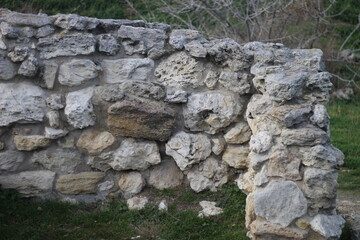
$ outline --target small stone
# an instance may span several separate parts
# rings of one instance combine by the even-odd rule
[[[168,205],[166,200],[162,200],[159,204],[158,206],[158,210],[161,211],[168,211]]]
[[[106,171],[112,168],[111,167],[109,164],[113,161],[113,152],[106,152],[96,156],[89,156],[87,164],[92,167],[105,172]]]
[[[48,112],[47,112],[46,116],[48,120],[50,127],[55,128],[56,128],[56,129],[60,127],[60,115],[58,111],[50,111]]]
[[[10,12],[6,17],[6,21],[11,24],[16,25],[25,25],[37,27],[41,27],[46,25],[50,25],[54,22],[53,21],[50,17],[44,14],[39,14],[37,15],[33,14],[29,14],[14,12]]]
[[[47,98],[46,99],[46,103],[49,108],[53,110],[59,110],[64,108],[64,105],[62,101],[62,97],[61,94],[52,94]]]
[[[97,66],[94,62],[88,59],[74,59],[64,63],[60,66],[59,70],[59,74],[58,79],[60,83],[60,84],[70,86],[75,86],[83,84],[83,83],[88,81],[97,77],[99,72],[102,70],[101,67]]]
[[[8,150],[0,152],[0,172],[5,171],[5,172],[16,171],[21,164],[22,163],[24,162],[25,158],[25,157],[24,153],[14,150]]]
[[[14,142],[16,146],[17,149],[21,151],[30,151],[49,146],[51,143],[51,139],[49,139],[44,136],[37,135],[27,136],[22,136],[16,135],[18,136],[14,136]]]
[[[106,181],[104,182],[103,182],[99,184],[98,185],[99,192],[106,192],[110,190],[110,189],[114,187],[114,182],[112,181]]]
[[[329,138],[326,132],[318,128],[309,126],[310,127],[305,127],[297,129],[283,129],[281,134],[282,142],[282,143],[286,145],[307,146],[313,146],[319,144],[324,144],[328,142]]]
[[[250,144],[250,150],[257,153],[263,153],[269,150],[273,144],[272,141],[272,137],[269,132],[265,132],[259,132],[252,136],[251,135]]]
[[[74,137],[70,135],[68,135],[64,137],[59,139],[57,142],[58,145],[63,148],[68,149],[73,149],[74,147]]]
[[[118,185],[123,194],[125,198],[129,198],[136,194],[141,192],[141,191],[145,185],[145,181],[142,176],[139,172],[129,172],[122,174],[119,180]]]
[[[92,30],[96,28],[99,25],[100,21],[99,19],[80,16],[76,14],[58,14],[54,16],[53,17],[53,18],[57,17],[56,18],[54,25],[67,30],[78,30],[82,31],[87,30]]]
[[[241,145],[228,145],[222,157],[222,160],[226,162],[229,166],[240,169],[244,169],[249,167],[249,160],[248,156],[250,151],[248,146],[246,144],[245,146]]]
[[[246,73],[242,73],[228,72],[222,71],[224,72],[221,72],[218,79],[219,83],[223,86],[228,90],[239,94],[242,95],[250,93],[251,87],[249,79],[250,79],[250,75]]]
[[[107,55],[116,55],[120,49],[120,44],[119,44],[114,36],[110,34],[100,34],[102,35],[98,35],[99,51],[104,53]]]
[[[181,89],[168,87],[167,89],[166,87],[166,96],[165,100],[166,102],[175,103],[186,103],[187,101],[187,97],[188,93],[185,91]]]
[[[328,114],[325,106],[320,104],[316,104],[314,107],[313,114],[310,118],[311,122],[321,128],[328,128],[330,118]]]
[[[164,160],[160,163],[162,164],[157,165],[151,170],[150,171],[149,184],[159,190],[167,189],[176,187],[182,184],[184,175],[183,174],[177,166],[174,161],[168,161],[170,160],[164,161]]]
[[[144,209],[149,200],[148,199],[147,197],[134,197],[127,200],[127,205],[129,210],[139,210]]]
[[[45,25],[45,26],[38,28],[35,36],[37,37],[35,38],[39,38],[46,37],[54,33],[55,29],[50,25]]]
[[[225,139],[221,137],[217,137],[219,138],[213,138],[211,139],[212,143],[212,151],[215,155],[219,155],[224,151],[226,143]]]
[[[252,134],[251,130],[249,126],[245,121],[242,121],[238,123],[228,131],[226,133],[224,136],[224,140],[225,139],[227,143],[234,144],[241,144],[249,141]]]
[[[177,50],[180,50],[184,48],[185,44],[186,44],[194,40],[205,40],[200,32],[195,30],[183,29],[176,29],[171,32],[169,42],[170,45]]]
[[[94,99],[94,104],[96,105],[100,104],[101,101],[112,102],[116,102],[122,100],[125,96],[125,94],[120,84],[107,84],[105,85],[96,87],[95,89],[94,96],[93,101]]]
[[[15,64],[8,60],[5,55],[1,55],[0,53],[0,80],[9,80],[13,78],[16,75],[17,71]]]
[[[205,58],[207,54],[207,49],[202,45],[200,41],[192,41],[184,45],[186,51],[188,51],[191,56],[201,58]]]
[[[42,74],[44,83],[45,83],[45,87],[49,89],[53,89],[55,82],[57,72],[58,68],[58,64],[54,62],[50,61],[44,61],[44,65],[43,72]]]
[[[198,217],[206,217],[215,216],[223,213],[223,209],[220,208],[215,206],[216,204],[216,202],[206,201],[202,201],[201,200],[200,205],[203,209],[199,212]]]
[[[269,182],[268,176],[268,172],[267,167],[265,167],[265,166],[261,168],[260,172],[257,172],[254,176],[253,181],[254,185],[258,187],[262,186],[267,183]]]
[[[300,218],[295,221],[295,225],[301,229],[305,230],[306,229],[309,227],[310,223],[309,221],[303,218]]]
[[[143,98],[145,98],[157,100],[161,100],[165,97],[165,93],[164,88],[163,86],[157,83],[140,81],[133,80],[135,81],[126,81],[116,84],[120,90],[121,88],[120,92],[123,91],[126,95],[130,95],[137,96]]]
[[[7,22],[4,21],[0,23],[0,28],[1,34],[7,38],[14,39],[18,38],[20,34],[18,29],[14,27],[7,23]]]
[[[333,238],[335,239],[339,239],[341,235],[342,229],[344,227],[345,221],[340,215],[331,215],[317,214],[310,223],[312,229],[323,236],[327,239]]]
[[[214,90],[216,87],[216,85],[218,81],[219,77],[219,73],[213,71],[209,71],[206,76],[204,82],[207,88],[211,89],[209,90]]]
[[[8,57],[14,62],[21,62],[25,60],[29,53],[29,48],[27,47],[15,46],[14,50],[8,53]]]
[[[102,153],[101,152],[112,145],[116,140],[114,136],[110,133],[106,131],[101,132],[96,130],[90,130],[92,131],[87,131],[82,133],[76,145],[79,148],[86,149],[86,150],[90,155]]]
[[[238,178],[235,180],[237,184],[238,188],[246,194],[248,194],[252,192],[254,188],[254,183],[253,185],[254,179],[254,172],[253,170],[249,170],[245,173],[240,174]]]
[[[46,127],[45,128],[45,137],[51,139],[57,139],[64,136],[68,134],[68,131],[66,130],[61,129],[57,129]]]
[[[319,204],[321,204],[321,199],[335,199],[336,197],[337,189],[338,185],[336,181],[338,175],[337,171],[333,170],[324,170],[313,168],[307,168],[304,172],[304,192],[307,197],[318,201]]]
[[[81,173],[64,175],[59,177],[56,183],[56,190],[60,193],[70,195],[87,194],[91,194],[96,192],[96,190],[98,183],[102,180],[105,175],[104,173],[98,172],[83,172]]]
[[[32,77],[36,76],[36,75],[38,71],[38,65],[39,65],[38,61],[34,56],[30,55],[27,60],[24,61],[20,66],[19,71],[18,69],[18,74],[22,75],[26,77]]]

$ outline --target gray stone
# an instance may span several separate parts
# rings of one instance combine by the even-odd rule
[[[99,184],[98,185],[99,192],[107,192],[112,188],[113,188],[115,184],[114,183],[114,182],[110,180],[111,181],[105,181]]]
[[[284,227],[289,226],[293,220],[307,213],[307,201],[302,192],[297,185],[293,182],[288,181],[280,182],[276,181],[272,181],[262,190],[255,191],[254,196],[254,203],[255,211],[256,215],[264,218],[271,223],[277,223]]]
[[[174,161],[162,161],[161,164],[154,166],[154,168],[150,171],[149,184],[157,189],[161,190],[176,187],[182,184],[184,175],[183,174],[177,166]]]
[[[272,147],[273,143],[272,137],[270,133],[265,131],[261,131],[252,136],[251,135],[250,144],[250,150],[256,153],[263,153],[267,151]]]
[[[319,168],[325,170],[334,169],[338,169],[343,165],[344,161],[344,155],[340,150],[329,144],[329,145],[322,146],[324,145],[317,145],[307,150],[304,154],[303,163],[305,166],[309,166]]]
[[[57,72],[58,68],[58,64],[56,62],[48,61],[44,61],[43,73],[42,74],[44,82],[45,87],[49,89],[53,89],[55,82]]]
[[[228,145],[222,157],[222,160],[226,162],[229,166],[240,169],[245,169],[249,167],[249,160],[248,156],[250,151],[248,145]]]
[[[317,232],[323,236],[327,239],[331,238],[338,239],[340,238],[342,230],[345,224],[345,221],[341,216],[337,215],[330,215],[318,214],[311,220],[310,224],[312,229],[316,232]]]
[[[268,175],[268,173],[267,166],[263,166],[260,172],[255,173],[253,180],[253,184],[258,187],[262,186],[267,183],[269,182]]]
[[[153,165],[159,164],[161,161],[158,145],[153,141],[145,141],[137,140],[130,138],[125,138],[121,143],[119,147],[113,154],[113,161],[108,164],[116,171],[123,170],[144,170]]]
[[[126,199],[131,197],[138,193],[142,192],[141,191],[145,185],[145,181],[142,176],[139,172],[126,172],[121,175],[119,180],[118,185],[123,195]]]
[[[314,70],[317,72],[323,72],[325,67],[325,65],[323,61],[323,54],[322,50],[318,49],[295,49],[291,51],[293,52],[292,53],[295,58],[295,62],[299,64],[303,65],[312,70]]]
[[[85,194],[89,194],[96,193],[98,183],[104,178],[105,174],[101,172],[84,172],[76,174],[71,174],[60,176],[57,180],[55,187],[58,192],[64,194],[72,195]]]
[[[118,19],[99,19],[99,27],[102,28],[107,31],[116,30],[117,30],[123,25],[137,27],[144,27],[146,24],[147,23],[143,20],[136,20]]]
[[[152,49],[163,49],[165,45],[165,40],[168,38],[165,31],[157,29],[153,29],[138,27],[134,27],[122,25],[118,31],[118,38],[122,39],[122,43],[124,47],[126,54],[131,55],[136,53],[145,54]]]
[[[314,107],[313,114],[310,118],[311,122],[321,128],[328,128],[329,123],[330,119],[325,106],[320,104],[316,104]]]
[[[215,91],[217,92],[194,93],[188,97],[188,101],[186,105],[183,110],[185,126],[192,131],[204,131],[210,134],[214,134],[218,132],[229,125],[236,120],[241,111],[243,106],[239,101],[238,97],[230,92]]]
[[[61,94],[52,94],[47,98],[46,99],[46,104],[50,109],[55,110],[59,110],[64,108],[64,104],[63,103]]]
[[[39,38],[37,48],[40,52],[40,58],[44,59],[48,59],[60,56],[67,56],[86,55],[95,52],[95,48],[96,40],[93,34],[79,33],[73,33],[75,34],[61,35],[60,34],[43,38]]]
[[[269,160],[270,157],[269,154],[266,153],[262,154],[258,154],[254,152],[250,152],[249,157],[250,160],[250,164],[251,168],[255,170],[255,171],[259,171],[265,162]]]
[[[304,172],[304,189],[305,195],[309,198],[313,199],[319,204],[321,204],[321,199],[325,198],[330,199],[335,199],[336,197],[337,189],[338,185],[336,181],[338,176],[337,172],[334,170],[324,170],[313,168],[307,168]]]
[[[201,200],[200,205],[203,209],[199,212],[198,216],[201,217],[206,217],[215,216],[220,214],[223,213],[223,209],[216,207],[216,202],[204,201],[202,201]]]
[[[93,91],[94,91],[93,87],[89,87],[84,89],[68,93],[66,97],[66,106],[64,112],[69,123],[75,128],[82,129],[89,126],[93,126],[95,123],[95,116],[91,99],[93,95]]]
[[[202,44],[200,41],[192,41],[184,45],[186,51],[188,51],[191,56],[201,58],[205,58],[207,54],[207,50]]]
[[[180,87],[191,87],[196,88],[205,84],[201,80],[204,69],[203,63],[194,59],[188,55],[184,52],[179,52],[173,54],[169,57],[162,61],[155,70],[155,75],[157,78],[157,80],[166,86]]]
[[[51,139],[48,138],[44,136],[39,135],[35,135],[23,136],[16,135],[15,137],[14,135],[14,142],[17,149],[23,151],[30,151],[49,146],[51,143]]]
[[[162,30],[166,32],[169,32],[171,30],[171,26],[167,24],[163,23],[155,22],[151,22],[153,23],[146,23],[145,26],[146,28],[157,29]]]
[[[29,48],[27,47],[15,46],[13,50],[14,51],[12,51],[8,53],[8,57],[10,57],[11,61],[16,62],[20,62],[24,61],[27,56],[28,56],[29,52]]]
[[[13,78],[16,74],[17,73],[17,69],[15,65],[16,64],[14,64],[5,57],[7,56],[1,55],[0,56],[0,80],[9,80]]]
[[[324,144],[328,142],[329,140],[328,136],[326,132],[318,128],[310,126],[305,127],[296,129],[283,129],[281,134],[282,142],[283,144],[287,145],[308,146],[313,146],[319,144]]]
[[[179,132],[173,136],[166,144],[166,154],[173,157],[180,169],[183,170],[189,169],[192,165],[201,161],[207,158],[211,153],[211,144],[210,140],[206,135],[202,134],[190,134],[183,132]]]
[[[205,40],[200,32],[195,30],[183,29],[176,29],[171,32],[169,40],[169,44],[174,48],[178,50],[179,50],[183,49],[186,44],[192,41],[196,40],[200,40],[204,41]]]
[[[223,71],[224,72],[221,72],[218,79],[219,83],[227,89],[227,90],[232,91],[241,95],[247,94],[250,93],[251,87],[249,79],[250,79],[250,75],[246,73],[227,72]]]
[[[121,100],[125,97],[125,93],[124,92],[121,88],[122,85],[120,84],[107,84],[105,85],[96,87],[94,93],[94,99],[93,97],[94,104],[98,105],[101,101],[112,102],[116,102]]]
[[[77,151],[62,149],[58,148],[56,149],[49,149],[41,151],[35,152],[31,158],[31,162],[37,163],[49,170],[60,173],[74,173],[77,167],[82,163],[81,156]]]
[[[165,100],[166,102],[175,103],[185,103],[187,102],[187,98],[188,94],[187,92],[181,89],[177,88],[167,87],[166,90],[166,96]]]
[[[129,59],[104,60],[103,59],[101,65],[104,70],[102,78],[102,81],[106,83],[118,83],[124,81],[134,81],[132,80],[144,81],[148,79],[152,70],[154,66],[154,61],[148,58],[142,59],[134,58]]]
[[[119,44],[114,36],[110,34],[102,34],[97,36],[98,40],[99,47],[99,51],[106,54],[107,55],[115,55],[119,52],[120,48],[120,44]]]
[[[332,74],[327,72],[318,72],[320,73],[313,74],[310,76],[306,82],[306,87],[313,91],[316,90],[323,92],[328,93],[330,92],[333,85],[331,82]]]
[[[38,71],[39,65],[38,60],[32,55],[30,55],[26,60],[22,62],[18,71],[18,74],[27,77],[35,77]]]
[[[224,136],[224,140],[225,139],[227,143],[234,144],[241,144],[249,141],[252,134],[251,130],[249,126],[245,121],[241,121],[241,122],[236,123],[236,125],[228,130]]]
[[[13,12],[9,14],[5,18],[7,22],[14,25],[27,25],[37,27],[41,27],[46,25],[50,25],[54,22],[53,21],[51,18],[44,14],[34,15],[36,14],[27,14],[21,13]]]
[[[114,161],[113,160],[113,152],[107,152],[103,153],[99,154],[101,155],[93,156],[89,156],[87,164],[93,168],[98,169],[105,172],[106,171],[110,169],[111,169],[110,162]]]
[[[267,172],[267,176],[272,177],[281,177],[288,180],[297,181],[302,179],[301,175],[300,174],[300,169],[301,159],[297,156],[291,152],[285,149],[281,149],[280,151],[277,151],[272,154],[269,160],[269,162],[267,166],[268,170]]]
[[[139,210],[144,209],[149,200],[148,199],[147,197],[134,197],[127,200],[127,205],[129,210]]]
[[[45,102],[44,98],[45,93],[42,89],[30,83],[25,82],[23,83],[0,83],[0,126],[7,126],[12,123],[16,122],[27,123],[42,122],[45,115]]]
[[[5,50],[7,50],[7,47],[5,41],[3,40],[3,36],[1,32],[1,28],[0,30],[0,49]]]
[[[144,98],[159,100],[163,99],[165,96],[165,91],[163,86],[157,83],[140,81],[133,80],[135,81],[126,81],[119,83],[118,84],[119,88],[126,94],[128,95],[132,95]]]
[[[58,79],[61,85],[74,86],[80,85],[85,82],[95,78],[99,75],[99,72],[103,69],[99,66],[98,66],[92,61],[88,59],[73,59],[69,61],[62,64],[59,68],[59,74]]]
[[[46,127],[45,128],[45,137],[51,139],[57,139],[64,136],[68,134],[68,131],[66,130],[61,129],[57,129]]]
[[[20,34],[18,29],[12,26],[6,22],[5,23],[4,21],[0,23],[0,28],[1,34],[7,38],[13,39],[18,38]]]
[[[219,79],[219,74],[218,72],[210,71],[209,71],[206,76],[204,80],[205,85],[211,90],[214,90],[216,87],[216,85]]]
[[[78,30],[82,31],[87,30],[92,30],[96,28],[100,22],[100,20],[98,19],[80,16],[75,14],[60,14],[53,16],[53,18],[57,18],[53,24],[61,28],[69,30]]]
[[[37,37],[35,38],[39,38],[46,37],[54,33],[55,31],[54,27],[53,27],[50,25],[45,25],[45,26],[38,28],[35,36]]]
[[[42,196],[40,195],[51,191],[55,177],[55,173],[50,171],[42,170],[36,171],[25,171],[20,173],[9,175],[4,175],[0,176],[0,183],[3,189],[15,189],[25,197],[38,196]]]
[[[55,128],[55,129],[60,128],[60,115],[58,111],[56,111],[52,110],[52,111],[47,112],[46,116],[48,120],[50,127]]]
[[[6,150],[8,151],[4,151],[0,152],[0,172],[3,171],[9,172],[14,171],[16,171],[20,165],[24,161],[25,157],[23,153],[18,151],[12,150]]]
[[[283,123],[287,128],[291,128],[295,126],[305,122],[308,121],[312,111],[311,106],[307,104],[296,104],[294,105],[284,105],[276,107],[274,107],[270,110],[268,114],[273,118],[279,122]]]

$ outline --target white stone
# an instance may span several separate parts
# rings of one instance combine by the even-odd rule
[[[119,180],[118,185],[123,194],[124,198],[129,198],[138,193],[142,190],[145,185],[145,181],[140,173],[132,171],[133,172],[128,172],[124,173],[121,175]]]
[[[195,30],[185,29],[176,29],[171,32],[169,40],[169,44],[176,49],[179,50],[183,49],[185,45],[186,44],[194,40],[205,40],[200,32]]]
[[[225,135],[224,134],[224,139],[225,139],[227,143],[234,144],[241,144],[249,141],[252,134],[251,130],[249,126],[245,121],[240,121],[242,122],[239,122],[233,127],[227,131]]]
[[[307,166],[310,166],[326,170],[333,169],[337,169],[341,167],[343,165],[344,161],[344,155],[340,150],[329,144],[330,145],[317,145],[311,148],[312,149],[307,149],[304,154],[303,164]]]
[[[262,131],[264,132],[259,132],[252,136],[251,135],[250,144],[250,150],[256,153],[262,153],[267,151],[271,148],[272,144],[272,137],[269,132],[268,132]]]
[[[53,110],[59,110],[64,108],[64,105],[62,101],[62,95],[60,94],[52,94],[47,98],[46,99],[46,103],[49,108]]]
[[[80,85],[85,82],[95,78],[97,77],[99,72],[102,70],[101,67],[97,66],[94,62],[88,59],[73,59],[69,61],[62,64],[59,68],[59,74],[58,79],[61,85],[74,86]]]
[[[149,201],[147,197],[134,197],[127,200],[127,205],[130,211],[131,210],[140,210],[144,208],[148,202]]]
[[[312,229],[316,232],[317,232],[323,236],[327,239],[331,238],[338,239],[339,239],[341,235],[342,229],[344,227],[345,221],[340,215],[330,215],[318,214],[311,220],[310,224]]]
[[[60,115],[58,111],[55,111],[53,110],[48,112],[47,111],[46,116],[47,117],[50,127],[51,127],[56,129],[60,127]]]
[[[158,210],[161,211],[168,211],[168,205],[166,200],[162,200],[159,204],[158,206]]]
[[[315,124],[321,128],[327,128],[329,123],[330,118],[328,114],[325,106],[320,104],[316,104],[314,107],[313,114],[310,118],[311,122],[314,124]]]
[[[223,213],[223,209],[220,208],[215,206],[216,204],[216,202],[206,201],[202,201],[201,200],[200,205],[203,209],[199,212],[198,217],[206,217],[215,216],[220,214]]]
[[[215,155],[219,155],[224,151],[226,143],[225,139],[222,137],[216,137],[218,138],[213,138],[211,139],[212,145],[212,151]]]

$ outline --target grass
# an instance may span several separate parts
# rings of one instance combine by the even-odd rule
[[[125,202],[117,200],[112,201],[104,207],[99,204],[87,205],[73,205],[56,201],[37,202],[21,199],[16,192],[9,190],[0,190],[0,239],[80,239],[114,239],[119,240],[142,236],[136,239],[175,239],[179,240],[186,239],[215,239],[219,240],[232,239],[246,239],[246,231],[244,227],[245,210],[245,196],[234,183],[229,183],[219,192],[197,194],[188,189],[180,189],[169,191],[156,191],[150,194],[169,200],[169,212],[158,211],[156,205],[150,205],[139,211],[132,211],[128,210]],[[199,205],[199,201],[206,199],[216,201],[224,210],[223,214],[209,218],[199,218],[194,210]],[[175,200],[174,195],[179,194]]]

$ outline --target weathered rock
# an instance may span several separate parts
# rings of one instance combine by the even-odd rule
[[[228,145],[222,157],[223,162],[224,161],[230,166],[235,168],[244,169],[249,167],[249,160],[248,156],[250,151],[248,145]]]
[[[168,205],[166,200],[162,200],[159,204],[158,206],[158,210],[161,211],[168,211]]]
[[[255,211],[256,215],[264,218],[271,223],[278,223],[283,227],[287,227],[291,222],[297,218],[303,216],[307,211],[307,201],[302,192],[296,184],[292,182],[288,181],[280,182],[276,181],[271,181],[263,190],[259,190],[254,193],[254,201]]]
[[[179,87],[177,88],[186,87],[191,87],[195,88],[203,85],[203,81],[201,81],[202,75],[204,68],[203,64],[188,55],[184,52],[180,52],[173,54],[169,57],[161,62],[155,70],[155,75],[157,78],[157,80],[166,86]]]
[[[68,134],[68,131],[66,130],[61,129],[57,129],[46,127],[45,128],[45,137],[51,139],[57,139],[64,136]]]
[[[309,198],[314,199],[317,204],[321,204],[321,199],[335,199],[338,185],[336,181],[338,175],[335,170],[324,170],[313,168],[307,168],[304,172],[304,189],[305,195]]]
[[[131,100],[133,101],[125,100],[111,105],[108,110],[108,117],[107,122],[110,132],[117,136],[128,136],[138,138],[142,138],[154,140],[166,141],[170,136],[175,123],[175,115],[173,111],[160,102],[137,99]]]
[[[62,138],[58,139],[57,144],[61,147],[67,149],[74,149],[75,147],[74,141],[74,137],[70,135],[68,135]]]
[[[0,176],[0,183],[2,188],[9,189],[15,189],[24,196],[27,197],[36,196],[40,196],[40,195],[51,191],[55,177],[55,173],[50,171],[42,170],[36,171],[26,171],[16,174],[8,175],[4,175]]]
[[[305,166],[309,166],[319,168],[325,170],[334,169],[338,169],[343,165],[344,161],[344,155],[340,150],[329,144],[329,145],[322,146],[324,145],[317,145],[313,147],[304,153],[303,163]]]
[[[318,72],[323,72],[325,67],[323,60],[323,54],[322,50],[318,49],[294,49],[293,48],[292,53],[295,58],[295,62],[299,64],[303,65],[312,70],[314,70]]]
[[[119,44],[114,36],[110,34],[100,34],[102,35],[98,35],[98,37],[99,51],[106,54],[107,55],[116,55],[120,49],[120,44]]]
[[[164,98],[165,96],[165,91],[163,86],[157,83],[140,81],[127,81],[119,83],[118,82],[119,88],[123,91],[128,95],[132,95],[144,98],[147,98],[156,100],[160,100]]]
[[[83,132],[78,140],[76,145],[78,148],[85,149],[90,155],[102,153],[101,152],[112,145],[116,140],[114,136],[110,133],[106,131],[101,132],[96,130],[93,130],[89,131]]]
[[[330,118],[328,114],[325,106],[320,104],[316,104],[314,107],[313,114],[310,118],[311,122],[321,128],[326,128],[328,127]]]
[[[122,174],[119,180],[118,185],[123,194],[125,198],[129,198],[138,193],[142,190],[145,185],[145,181],[142,176],[139,172],[128,172],[123,174]]]
[[[281,177],[288,180],[297,181],[302,179],[301,175],[300,174],[300,169],[301,159],[297,156],[289,151],[285,149],[283,149],[275,152],[271,155],[270,160],[268,166],[267,176],[272,177]]]
[[[298,104],[294,105],[283,105],[278,107],[274,107],[270,110],[268,114],[273,118],[279,122],[280,122],[288,128],[290,128],[302,123],[303,123],[309,120],[310,115],[312,111],[311,106],[307,104]]]
[[[187,92],[183,90],[178,88],[168,87],[166,89],[166,96],[165,100],[166,102],[175,103],[185,103],[187,102],[187,98],[188,94]]]
[[[118,32],[118,38],[122,39],[122,43],[125,49],[125,53],[129,55],[136,53],[145,54],[152,49],[163,49],[165,44],[165,40],[168,38],[164,30],[157,29],[153,29],[138,27],[134,27],[122,25]]]
[[[51,143],[51,139],[47,138],[44,136],[39,135],[23,136],[16,135],[15,137],[14,135],[14,142],[17,149],[21,151],[30,151],[49,146]]]
[[[96,189],[99,182],[103,179],[104,175],[104,173],[100,172],[81,172],[83,173],[63,175],[59,177],[56,183],[56,189],[59,193],[71,195],[74,194],[76,195],[81,194],[91,194],[96,192]]]
[[[29,53],[29,48],[27,47],[15,46],[13,50],[14,51],[12,51],[8,53],[8,57],[10,57],[11,61],[16,62],[21,62],[25,60]]]
[[[59,110],[64,108],[64,104],[63,103],[61,94],[52,94],[47,98],[46,99],[46,103],[49,108],[53,110]]]
[[[200,204],[200,205],[203,209],[199,212],[198,216],[201,217],[206,217],[215,216],[220,214],[223,213],[223,209],[220,208],[215,206],[216,204],[216,202],[205,201],[201,201]]]
[[[136,140],[131,138],[127,138],[122,141],[119,148],[114,152],[113,156],[114,160],[108,164],[115,170],[144,170],[153,165],[160,164],[161,160],[158,147],[156,142],[150,141],[146,141]]]
[[[18,29],[14,27],[7,23],[7,22],[4,21],[0,23],[0,28],[1,34],[7,38],[14,39],[18,38],[20,34]]]
[[[148,202],[149,201],[147,197],[134,197],[127,200],[127,205],[129,210],[140,210],[144,208]]]
[[[171,32],[169,40],[169,44],[174,48],[178,50],[180,50],[184,48],[185,44],[195,40],[205,40],[200,32],[195,30],[183,29],[176,29]]]
[[[188,51],[191,56],[201,58],[205,58],[207,54],[207,50],[200,41],[192,41],[184,45],[186,51]]]
[[[37,27],[41,27],[46,25],[50,25],[54,22],[53,21],[51,18],[44,14],[34,15],[36,14],[28,14],[22,13],[12,12],[5,17],[7,18],[5,18],[8,23],[15,25],[27,25]]]
[[[331,215],[317,214],[310,223],[312,229],[317,232],[323,236],[327,239],[331,238],[338,239],[339,239],[341,235],[342,229],[344,227],[345,221],[340,215]]]
[[[102,70],[101,67],[97,66],[94,62],[88,59],[74,59],[72,60],[64,63],[60,66],[58,79],[61,85],[74,86],[80,85],[85,82],[95,78],[97,77],[99,72]]]
[[[96,40],[93,34],[79,33],[73,33],[75,34],[61,35],[56,35],[43,38],[39,38],[37,48],[40,52],[40,58],[44,59],[48,59],[60,56],[67,56],[86,55],[95,52],[95,48]]]
[[[45,26],[38,28],[35,36],[37,37],[35,38],[39,38],[46,37],[54,33],[55,30],[53,26],[49,25],[45,25]]]
[[[4,151],[0,152],[0,172],[3,171],[16,171],[22,162],[24,161],[25,157],[23,153],[18,151],[12,150],[6,150],[8,151]]]
[[[101,65],[104,70],[103,72],[102,81],[106,83],[116,83],[124,81],[134,81],[132,80],[144,81],[148,79],[152,70],[154,67],[154,61],[148,58],[143,59],[135,58],[129,59],[104,60],[103,59]]]
[[[32,55],[30,55],[20,66],[19,71],[18,69],[18,74],[22,75],[26,77],[32,77],[36,76],[36,75],[38,71],[38,66],[39,64],[37,59]]]
[[[227,90],[232,91],[241,95],[247,94],[250,93],[251,87],[249,79],[250,79],[250,75],[246,73],[241,73],[243,74],[232,72],[225,72],[225,71],[220,73],[218,80],[220,84],[226,88]]]
[[[279,237],[284,237],[287,239],[297,239],[299,240],[304,239],[307,237],[308,231],[303,230],[291,227],[286,228],[278,224],[268,222],[266,221],[256,220],[251,223],[250,228],[251,233],[257,236],[264,236],[264,237],[269,235]]]
[[[87,30],[91,30],[96,28],[100,22],[100,20],[98,19],[80,16],[75,14],[59,14],[52,17],[56,18],[54,25],[55,25],[61,28],[69,30],[81,30],[79,31]]]
[[[236,96],[229,92],[206,92],[204,93],[194,93],[188,97],[188,101],[186,105],[183,110],[185,126],[192,131],[204,131],[207,133],[213,134],[216,133],[236,120],[241,111],[243,107]]]
[[[316,90],[323,92],[328,94],[331,89],[333,85],[331,82],[332,74],[327,72],[319,72],[315,74],[312,74],[306,82],[306,87],[313,91]]]
[[[328,136],[326,132],[318,128],[310,126],[306,127],[305,127],[297,129],[283,129],[281,134],[282,142],[283,144],[287,145],[308,146],[313,146],[319,144],[324,144],[328,142],[329,140]]]
[[[267,183],[269,182],[268,175],[268,169],[266,165],[262,167],[260,171],[255,173],[253,180],[253,184],[258,187],[262,186]]]
[[[60,115],[58,111],[56,111],[52,110],[52,111],[47,112],[46,116],[48,120],[50,127],[55,128],[59,128],[60,126]]]
[[[215,155],[219,155],[224,151],[226,143],[225,139],[221,137],[216,137],[218,138],[213,138],[211,139],[212,145],[212,151]]]
[[[96,156],[89,156],[87,164],[91,166],[93,168],[95,168],[105,172],[106,171],[110,169],[111,169],[110,162],[114,161],[113,160],[113,152],[106,152]]]
[[[183,174],[179,169],[175,163],[176,162],[170,161],[162,161],[162,163],[156,166],[150,171],[149,184],[154,187],[161,190],[176,187],[182,184],[183,180]]]
[[[31,162],[34,162],[39,164],[45,168],[52,171],[56,172],[65,173],[75,173],[76,167],[82,163],[81,156],[78,152],[72,150],[68,150],[59,148],[54,150],[53,149],[49,149],[41,151],[35,152],[31,158]]]
[[[251,130],[249,126],[245,121],[240,121],[242,122],[239,122],[233,127],[228,131],[226,133],[224,136],[224,140],[225,139],[227,143],[234,144],[241,144],[249,141],[252,134]]]
[[[44,61],[44,66],[42,75],[45,87],[49,89],[53,89],[55,82],[57,72],[58,68],[58,64],[56,62],[50,61]]]
[[[120,84],[107,84],[105,85],[96,87],[94,91],[94,95],[93,100],[94,105],[101,105],[103,101],[108,102],[116,102],[122,100],[125,96],[125,94]]]
[[[219,79],[219,74],[218,72],[210,71],[209,71],[206,76],[204,80],[204,82],[206,86],[207,87],[211,90],[214,90],[216,87],[217,83]]]
[[[114,182],[110,180],[111,181],[105,181],[99,184],[98,185],[99,192],[103,193],[106,192],[107,192],[113,188],[115,184],[114,183]]]
[[[173,157],[177,164],[181,170],[185,170],[190,168],[190,166],[203,160],[210,156],[211,152],[211,144],[210,140],[206,135],[200,134],[190,134],[183,132],[179,132],[170,139],[166,144],[166,154]]]
[[[3,36],[1,32],[1,28],[0,30],[0,49],[5,50],[7,50],[7,46],[4,40],[3,41]],[[0,25],[1,27],[1,23]]]
[[[5,143],[1,141],[0,142],[0,151],[4,150],[5,147]]]
[[[265,131],[261,131],[252,136],[251,135],[250,144],[250,150],[256,153],[263,153],[267,151],[271,148],[273,144],[272,137],[270,133]]]
[[[254,202],[253,193],[249,193],[246,198],[245,215],[245,226],[248,230],[250,228],[250,224],[256,219],[256,217],[254,209]]]
[[[17,71],[15,64],[14,64],[5,57],[7,56],[1,55],[0,56],[0,80],[9,80],[13,78],[16,75]]]
[[[99,19],[100,23],[99,22],[99,27],[100,27],[107,31],[116,30],[117,30],[123,25],[131,26],[136,27],[145,27],[146,23],[144,20],[136,20],[118,19]]]
[[[95,116],[91,100],[94,91],[93,87],[89,87],[84,89],[68,93],[66,97],[66,106],[64,112],[66,116],[67,120],[73,127],[81,129],[95,124]]]

